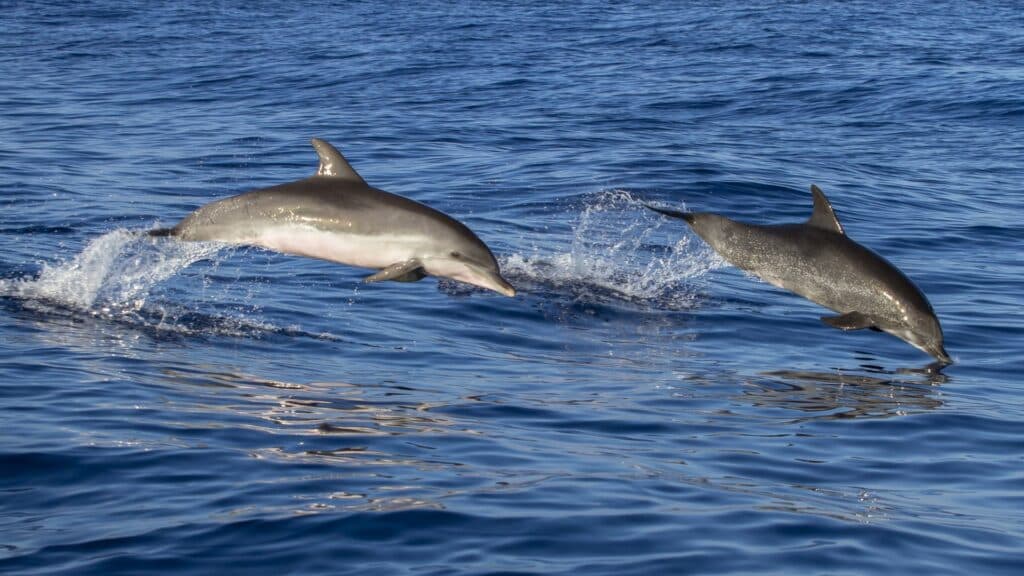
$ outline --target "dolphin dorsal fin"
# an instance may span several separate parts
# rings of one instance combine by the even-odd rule
[[[807,222],[807,225],[816,227],[836,232],[844,235],[844,231],[830,203],[820,188],[812,184],[811,189],[813,200],[813,210],[812,214]]]
[[[319,158],[319,167],[317,175],[333,177],[357,182],[365,184],[365,180],[354,170],[339,151],[329,143],[324,140],[317,138],[312,138],[311,142],[318,154]]]

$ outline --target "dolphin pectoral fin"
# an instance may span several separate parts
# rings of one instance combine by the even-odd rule
[[[845,331],[869,328],[875,329],[875,321],[865,314],[858,312],[851,312],[841,315],[828,317],[824,316],[820,318],[826,324]]]
[[[421,267],[399,277],[391,278],[391,280],[399,282],[415,282],[421,280],[427,276]]]
[[[389,280],[403,282],[413,282],[421,279],[427,275],[423,270],[422,263],[416,258],[397,263],[387,267],[363,279],[363,283],[370,283]]]

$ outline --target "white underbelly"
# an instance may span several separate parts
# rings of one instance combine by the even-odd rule
[[[309,226],[278,226],[262,230],[250,243],[278,252],[321,259],[366,268],[381,268],[423,255],[424,240],[422,237],[406,235],[363,235],[323,231]]]

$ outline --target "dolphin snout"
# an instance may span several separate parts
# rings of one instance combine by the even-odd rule
[[[502,277],[496,274],[493,279],[495,285],[492,289],[508,297],[514,297],[516,294],[516,289]]]
[[[946,351],[943,345],[940,344],[933,348],[929,350],[929,353],[935,357],[939,362],[945,365],[953,364],[953,360]]]
[[[433,273],[439,276],[445,276],[497,292],[508,297],[513,297],[517,294],[514,287],[502,277],[496,266],[487,266],[464,260],[450,261],[455,264],[456,268],[436,269]]]

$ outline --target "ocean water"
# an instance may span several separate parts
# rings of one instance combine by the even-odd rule
[[[60,4],[14,1],[0,7],[0,415],[0,572],[7,574],[806,574],[1019,574],[1024,561],[1024,209],[1024,14],[1018,2],[771,3],[582,2],[560,7],[543,3],[176,3],[138,7],[107,1]],[[309,137],[331,140],[372,185],[427,203],[463,221],[490,245],[519,295],[510,299],[449,281],[361,285],[366,270],[247,248],[150,240],[137,232],[174,223],[198,205],[242,191],[307,177],[317,168]],[[828,311],[730,268],[683,225],[643,209],[643,202],[718,213],[757,223],[797,222],[810,213],[810,183],[823,187],[850,236],[894,261],[927,294],[941,319],[954,364],[939,374],[922,370],[931,359],[894,337],[872,332],[840,333],[817,320]]]

